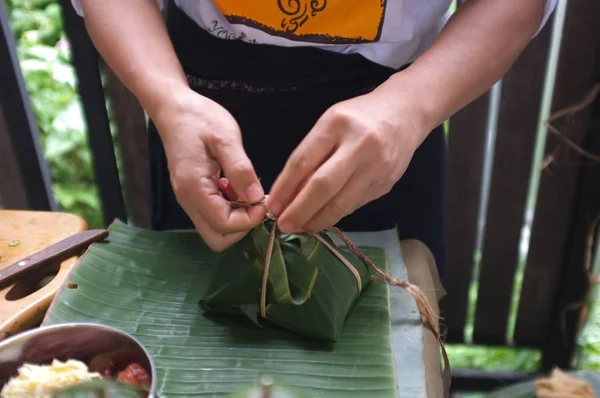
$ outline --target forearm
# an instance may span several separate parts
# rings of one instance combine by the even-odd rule
[[[412,104],[419,114],[425,126],[427,133],[484,92],[503,76],[527,44],[540,25],[543,12],[544,0],[469,0],[457,10],[433,45],[408,68],[404,71],[397,73],[379,88],[381,93],[393,102],[395,98],[407,98],[402,93],[410,93]]]
[[[100,54],[127,88],[138,98],[141,104],[151,117],[160,112],[166,101],[173,101],[177,92],[188,88],[186,78],[169,39],[161,13],[154,0],[82,0],[86,26],[92,40]]]

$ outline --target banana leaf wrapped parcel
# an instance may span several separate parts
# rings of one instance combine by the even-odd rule
[[[363,289],[370,283],[372,272],[367,264],[345,247],[338,247],[326,232],[315,234],[280,234],[272,220],[266,220],[243,239],[223,253],[210,280],[208,288],[200,302],[201,307],[210,312],[232,313],[247,317],[259,325],[263,319],[287,329],[321,341],[335,342],[341,334],[346,317]]]
[[[413,297],[425,327],[429,328],[439,343],[444,362],[443,381],[445,396],[449,396],[451,380],[451,370],[449,360],[440,331],[436,315],[427,297],[419,287],[407,281],[396,278],[383,271],[366,256],[338,229],[334,228],[314,234],[281,234],[278,230],[275,217],[267,213],[267,218],[243,239],[224,252],[213,272],[206,291],[199,305],[207,311],[235,314],[246,317],[259,325],[265,320],[289,330],[321,341],[334,342],[339,338],[346,318],[363,289],[371,282],[383,282],[403,289]],[[345,247],[337,246],[327,232],[335,234],[344,242]]]

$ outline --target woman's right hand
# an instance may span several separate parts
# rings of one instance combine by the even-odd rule
[[[102,1],[82,0],[86,28],[99,53],[129,90],[136,96],[155,124],[161,137],[166,152],[172,184],[179,203],[191,219],[204,240],[213,250],[222,251],[245,236],[248,231],[261,223],[266,212],[262,205],[233,210],[220,193],[217,184],[221,168],[231,184],[239,200],[254,202],[261,200],[264,194],[252,165],[244,151],[239,127],[231,114],[218,104],[196,93],[189,88],[186,77],[171,43],[162,15],[154,0],[106,0]]]
[[[184,88],[180,92],[172,93],[155,115],[150,115],[157,127],[165,149],[172,186],[177,200],[187,214],[206,243],[215,251],[223,251],[241,239],[253,228],[257,226],[263,221],[266,211],[264,206],[258,205],[247,208],[232,208],[222,194],[218,186],[221,170],[229,182],[239,200],[251,203],[259,202],[264,196],[264,192],[257,177],[252,164],[244,150],[239,126],[231,114],[224,108],[215,102],[194,92],[192,89]]]

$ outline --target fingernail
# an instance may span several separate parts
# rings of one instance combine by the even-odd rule
[[[291,222],[287,221],[280,224],[279,223],[279,228],[282,233],[286,234],[290,234],[295,232],[296,228]]]
[[[269,210],[273,215],[278,216],[280,213],[281,215],[282,208],[281,204],[278,202],[269,200],[267,204]]]
[[[254,183],[246,189],[245,193],[248,200],[253,203],[262,200],[264,196],[264,192],[262,188],[258,184]]]

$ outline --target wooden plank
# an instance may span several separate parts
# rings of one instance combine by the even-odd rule
[[[461,369],[454,369],[453,374],[452,392],[458,394],[453,398],[459,398],[464,396],[459,393],[472,392],[478,393],[491,391],[521,382],[538,378],[543,375],[537,373],[533,373],[516,371],[500,371]]]
[[[577,335],[587,315],[586,301],[590,298],[592,286],[591,276],[586,268],[591,265],[587,261],[588,249],[593,249],[587,246],[588,238],[592,239],[594,231],[596,244],[600,244],[598,230],[593,231],[594,223],[600,215],[600,183],[600,164],[583,169],[574,208],[578,210],[570,234],[569,250],[563,264],[563,271],[560,281],[560,290],[555,311],[549,327],[549,333],[543,348],[542,369],[548,370],[556,366],[563,368],[569,368],[573,365],[571,361],[575,348]],[[600,154],[600,101],[595,106],[592,127],[589,131],[584,146],[588,151]]]
[[[98,186],[101,200],[104,222],[107,226],[116,219],[127,220],[123,197],[110,128],[98,63],[98,55],[88,35],[82,18],[77,15],[70,0],[61,0],[62,12],[65,30],[71,44],[72,56],[72,62],[76,70],[78,87],[86,120],[88,140],[92,154],[95,179]]]
[[[515,334],[515,342],[525,345],[538,345],[545,342],[554,329],[551,325],[560,309],[556,307],[558,296],[564,294],[575,300],[586,292],[575,285],[576,292],[563,292],[565,277],[562,270],[567,264],[575,275],[583,272],[582,261],[586,235],[593,209],[598,209],[598,189],[594,198],[577,197],[585,186],[590,184],[600,188],[597,172],[598,166],[589,169],[575,166],[584,162],[577,154],[563,145],[552,163],[544,171],[541,177],[539,195],[532,232],[527,266],[524,279]],[[585,0],[569,3],[566,17],[553,102],[553,112],[578,102],[586,95],[595,83],[600,83],[599,69],[600,65],[600,26],[597,22],[597,17],[600,13],[600,2],[593,0]],[[582,144],[589,124],[591,107],[583,111],[553,124],[575,143]],[[555,135],[550,134],[547,143],[547,156],[553,154],[561,142]],[[579,188],[578,180],[582,172],[593,175],[595,170],[597,180],[584,182],[584,186]],[[555,349],[566,348],[573,345],[572,338],[568,346],[554,340],[552,345]]]
[[[88,229],[85,221],[76,215],[54,212],[44,212],[0,210],[0,247],[2,247],[2,259],[0,259],[0,270],[28,256],[76,233]],[[55,294],[63,284],[77,258],[73,257],[63,262],[52,270],[52,265],[45,267],[39,272],[27,276],[15,283],[0,289],[0,339],[10,336],[36,326],[41,321]],[[9,248],[7,243],[12,240],[19,240],[20,244]],[[46,284],[41,281],[45,280]]]
[[[591,291],[591,286],[590,276],[587,272],[585,259],[587,241],[594,219],[600,215],[600,183],[600,165],[597,164],[583,169],[579,182],[579,186],[573,208],[577,210],[572,227],[568,232],[570,238],[568,242],[569,248],[563,260],[563,269],[559,281],[560,289],[546,339],[543,346],[542,369],[549,370],[555,366],[567,369],[573,366],[571,361],[575,348],[581,317],[586,315],[583,311],[587,296]],[[583,147],[589,151],[600,155],[600,101],[595,105],[593,128],[588,131],[586,140]],[[598,244],[598,235],[596,230],[596,244]]]
[[[495,158],[490,193],[487,224],[484,239],[484,249],[482,255],[480,281],[473,339],[475,343],[486,344],[504,344],[513,285],[513,279],[518,257],[519,241],[530,171],[541,92],[551,27],[550,22],[529,45],[503,79],[503,90],[497,136]]]
[[[129,217],[134,224],[145,228],[150,225],[148,188],[147,184],[148,168],[148,147],[147,126],[144,111],[136,98],[119,80],[109,67],[105,66],[104,70],[107,76],[106,83],[107,94],[110,100],[111,106],[118,131],[117,138],[120,148],[124,175],[122,179],[124,183],[125,195]]]
[[[448,294],[440,301],[442,324],[447,330],[447,341],[459,343],[464,341],[464,329],[467,315],[468,293],[473,264],[477,227],[478,210],[483,162],[486,123],[489,98],[488,92],[450,118],[450,131],[448,143],[448,173],[446,245],[447,249],[447,266],[444,277],[444,284]]]
[[[487,92],[453,115],[449,122],[447,187],[446,204],[446,268],[443,279],[447,293],[440,302],[441,327],[445,328],[447,343],[464,343],[464,331],[467,318],[469,289],[473,268],[477,229],[479,203],[485,145],[485,132],[489,102],[489,92]],[[456,0],[458,8],[465,0]]]
[[[0,199],[1,207],[13,209],[20,209],[25,210],[31,208],[28,199],[22,176],[12,149],[12,145],[5,120],[3,114],[2,108],[0,105]]]
[[[435,259],[429,248],[421,242],[416,240],[402,240],[400,244],[402,256],[405,264],[408,278],[410,282],[418,286],[424,293],[431,304],[436,315],[439,315],[438,301],[440,296],[444,294],[444,290],[441,286]],[[440,349],[438,341],[431,330],[427,328],[423,330],[423,351],[422,356],[424,365],[425,383],[427,397],[439,397],[443,396],[443,379],[437,375],[442,375],[442,369],[440,359]]]

